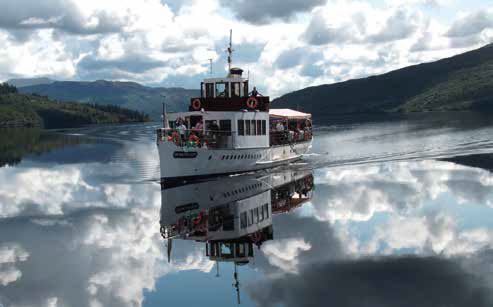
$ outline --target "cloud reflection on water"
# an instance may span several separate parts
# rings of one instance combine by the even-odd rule
[[[315,171],[315,193],[308,210],[303,207],[290,214],[274,216],[274,241],[265,242],[253,265],[264,275],[258,285],[243,281],[250,296],[258,303],[266,306],[280,302],[288,306],[317,305],[330,301],[339,306],[361,305],[368,301],[368,306],[440,306],[490,306],[492,283],[487,273],[492,271],[492,252],[487,248],[493,244],[493,228],[491,223],[468,225],[460,214],[472,209],[491,216],[493,176],[487,171],[446,162],[421,161],[319,169]],[[0,272],[0,303],[7,305],[130,306],[141,305],[145,299],[144,290],[154,290],[157,281],[176,271],[188,270],[211,271],[212,263],[206,258],[202,245],[189,242],[175,242],[172,265],[166,263],[164,243],[159,234],[158,222],[161,193],[157,183],[114,183],[104,175],[119,167],[118,163],[59,164],[52,167],[20,167],[0,169]]]

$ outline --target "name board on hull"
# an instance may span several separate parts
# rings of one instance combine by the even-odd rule
[[[177,206],[175,209],[175,213],[182,213],[188,211],[194,210],[199,208],[199,204],[197,203],[189,203],[191,204],[180,205],[182,206]]]
[[[190,152],[176,151],[173,153],[173,157],[176,158],[196,158],[197,156],[197,152]]]

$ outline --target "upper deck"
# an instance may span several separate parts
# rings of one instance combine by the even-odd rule
[[[189,107],[189,111],[197,111],[201,110],[208,111],[253,111],[268,112],[269,108],[270,100],[268,96],[263,96],[257,93],[255,88],[250,93],[248,79],[242,77],[243,70],[239,68],[231,68],[228,75],[223,78],[208,78],[201,82],[201,97],[191,98]]]

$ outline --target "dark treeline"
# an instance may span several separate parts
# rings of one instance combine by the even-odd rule
[[[45,96],[37,94],[22,94],[18,92],[16,87],[4,83],[0,85],[0,127],[43,127],[48,129],[78,127],[83,125],[100,124],[121,123],[144,122],[149,121],[149,116],[141,112],[132,110],[117,106],[111,105],[85,104],[87,103],[54,101]]]
[[[12,94],[18,93],[18,91],[16,87],[7,83],[1,83],[0,86],[0,94],[9,94],[14,93]]]

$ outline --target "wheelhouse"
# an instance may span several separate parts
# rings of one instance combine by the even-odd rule
[[[242,77],[243,70],[239,68],[231,68],[228,74],[225,78],[208,78],[201,82],[201,97],[195,97],[190,99],[189,111],[233,111],[268,112],[269,108],[270,100],[268,96],[257,95],[255,92],[250,92],[248,79]]]

